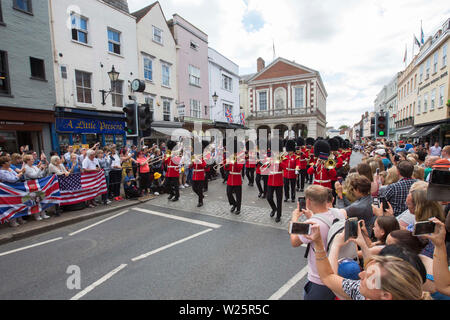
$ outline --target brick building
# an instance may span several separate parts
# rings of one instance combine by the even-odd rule
[[[246,88],[245,94],[241,93],[241,103],[246,111],[247,123],[249,128],[258,130],[265,129],[269,132],[274,129],[280,130],[280,137],[287,137],[289,132],[289,137],[296,137],[300,135],[304,137],[326,137],[326,105],[327,93],[319,72],[283,58],[278,58],[266,67],[263,58],[257,58],[257,74],[242,76],[240,82],[241,86]]]

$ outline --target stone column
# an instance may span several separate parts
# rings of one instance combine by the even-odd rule
[[[308,137],[310,137],[316,139],[318,137],[317,134],[317,120],[315,119],[310,119],[308,122]]]

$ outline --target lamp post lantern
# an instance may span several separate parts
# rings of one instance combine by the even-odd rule
[[[113,87],[118,80],[120,73],[116,71],[114,66],[113,64],[111,71],[108,72],[108,76],[109,76],[111,82],[111,86]],[[112,90],[112,87],[109,91],[103,89],[99,91],[102,93],[102,105],[105,105],[106,103],[105,101],[108,95],[111,94]]]

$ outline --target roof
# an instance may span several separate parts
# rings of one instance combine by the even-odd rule
[[[141,9],[131,14],[137,18],[137,21],[135,22],[139,22],[154,6],[160,2],[158,1],[157,1],[152,4]]]
[[[243,75],[240,76],[240,80],[246,82],[256,74],[254,73],[251,74]]]

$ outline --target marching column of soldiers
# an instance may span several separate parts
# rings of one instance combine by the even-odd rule
[[[247,176],[248,186],[253,187],[255,182],[258,189],[258,198],[266,199],[271,209],[269,216],[274,217],[276,223],[281,221],[283,193],[285,197],[284,202],[296,202],[296,191],[304,192],[305,184],[317,184],[332,189],[335,197],[334,184],[341,176],[344,180],[350,168],[349,164],[352,148],[350,142],[339,137],[328,139],[319,138],[317,139],[300,137],[295,140],[278,140],[278,148],[272,150],[269,142],[265,150],[259,150],[256,143],[252,141],[240,142],[235,138],[231,147],[227,148],[226,139],[223,140],[218,153],[212,156],[211,151],[205,152],[210,142],[206,141],[201,142],[201,153],[194,150],[189,168],[193,170],[192,183],[193,191],[198,197],[198,207],[203,206],[204,194],[208,188],[208,172],[215,171],[220,171],[223,181],[227,185],[226,190],[227,197],[230,207],[230,212],[239,215],[242,207],[242,186],[244,177]],[[169,192],[169,201],[179,201],[179,187],[180,151],[172,150],[179,144],[170,140],[167,144],[168,149],[164,161]],[[219,163],[212,165],[211,160],[215,157],[220,157]]]

